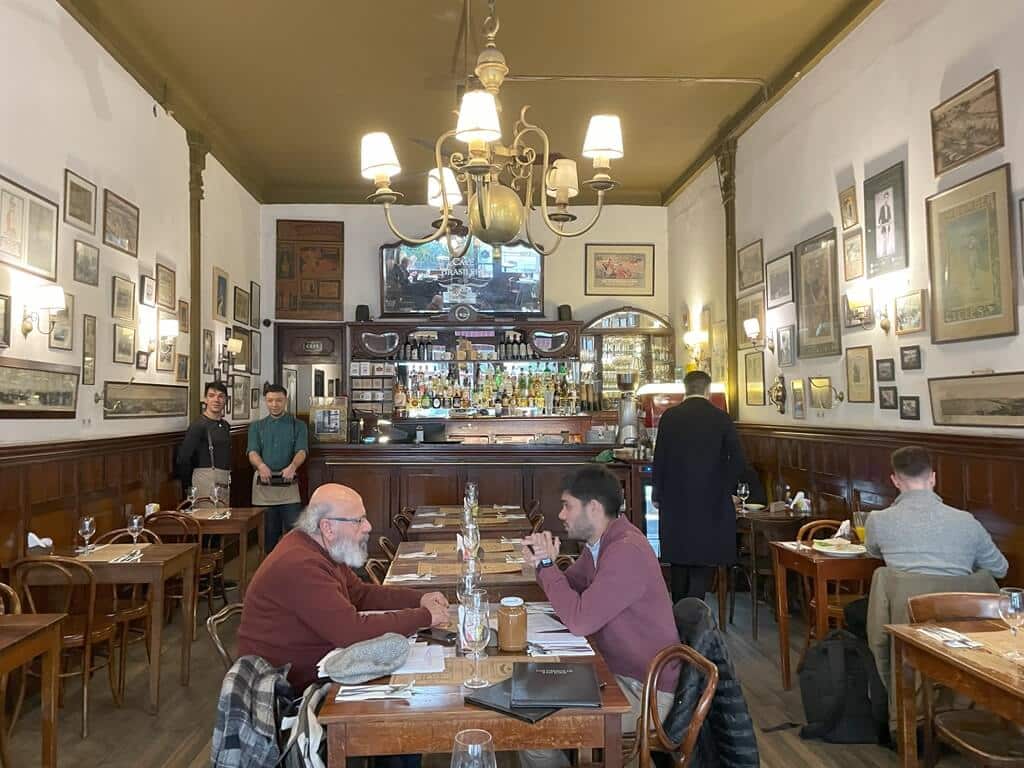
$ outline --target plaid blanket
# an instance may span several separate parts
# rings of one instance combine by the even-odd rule
[[[244,656],[237,659],[225,676],[219,697],[217,717],[211,746],[211,767],[216,768],[273,768],[280,759],[277,716],[279,699],[284,705],[291,701],[292,691],[286,677],[289,667],[275,668],[259,656]]]

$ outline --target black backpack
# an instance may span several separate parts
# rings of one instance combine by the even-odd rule
[[[863,640],[844,630],[835,630],[809,649],[798,672],[803,705],[808,724],[801,729],[801,738],[820,739],[833,743],[856,743],[885,744],[889,742],[888,719],[888,698],[869,648]]]

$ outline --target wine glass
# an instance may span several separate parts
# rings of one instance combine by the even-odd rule
[[[480,729],[470,729],[461,731],[456,734],[452,753],[451,768],[496,768],[496,759],[493,738],[488,732]]]
[[[81,551],[88,552],[92,551],[94,547],[89,542],[90,538],[95,534],[95,522],[93,516],[85,516],[81,518],[78,532],[85,542],[85,546]]]
[[[471,481],[466,483],[465,492],[465,507],[467,508],[470,517],[475,517],[478,512],[478,487],[476,483]]]
[[[459,603],[463,605],[466,603],[467,596],[479,588],[481,574],[476,560],[471,559],[463,562],[462,572],[456,587],[456,593]]]
[[[746,501],[750,494],[749,484],[745,482],[740,482],[737,487],[736,495],[740,498],[744,508],[746,507]]]
[[[481,545],[480,529],[478,525],[474,524],[469,524],[464,527],[463,534],[463,540],[464,552],[468,554],[469,559],[474,560],[477,558],[478,552]]]
[[[221,499],[221,487],[219,483],[214,483],[211,489],[210,496],[212,502],[214,507],[215,508],[219,506]]]
[[[1016,642],[1018,631],[1024,622],[1024,589],[1007,587],[1000,589],[1000,596],[999,613],[1004,622],[1008,625],[1014,642]],[[1006,654],[1007,658],[1017,661],[1024,660],[1024,654],[1017,649]]]
[[[144,529],[144,516],[140,515],[133,515],[130,520],[128,527],[128,531],[133,540],[133,546],[137,545],[139,537]]]
[[[198,496],[198,488],[194,485],[190,485],[187,489],[187,499],[189,503],[190,507],[194,506],[196,500]]]
[[[473,670],[470,678],[463,682],[465,686],[472,689],[481,688],[488,686],[488,681],[480,676],[479,664],[482,652],[486,648],[490,638],[490,630],[488,610],[485,596],[478,595],[484,590],[475,590],[469,597],[469,604],[461,606],[460,637],[462,647],[473,660]]]

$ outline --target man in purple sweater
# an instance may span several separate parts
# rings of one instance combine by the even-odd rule
[[[564,479],[559,517],[565,525],[567,537],[587,543],[577,561],[564,572],[552,565],[560,550],[560,539],[545,531],[524,538],[523,557],[537,569],[537,579],[558,617],[573,634],[589,636],[617,679],[633,711],[623,717],[623,733],[635,732],[640,709],[640,696],[650,661],[664,648],[679,643],[671,602],[658,561],[644,534],[618,513],[622,503],[622,488],[616,477],[599,465],[583,469]],[[564,752],[527,749],[519,753],[522,763],[529,768],[569,765]],[[657,696],[658,710],[663,719],[671,708],[679,670],[668,669],[662,676]]]

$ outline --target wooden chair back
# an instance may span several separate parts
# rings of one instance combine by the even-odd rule
[[[842,521],[829,519],[810,521],[799,528],[797,535],[797,541],[809,547],[813,539],[820,538],[826,538],[834,534],[840,527]]]
[[[531,529],[531,533],[539,533],[544,523],[544,516],[538,513],[534,516],[530,518],[532,524]]]
[[[560,570],[565,571],[575,563],[576,557],[566,554],[559,554],[555,560],[555,564]]]
[[[96,540],[95,545],[104,544],[133,543],[132,536],[128,528],[119,528],[107,532],[102,535]],[[153,543],[158,544],[162,543],[160,537],[154,532],[144,528],[138,535],[138,540],[145,543]]]
[[[540,505],[540,500],[531,500],[526,506],[524,510],[528,518],[532,520],[535,515],[541,514]]]
[[[395,560],[397,556],[397,548],[393,542],[386,536],[381,535],[378,539],[378,544],[380,548],[384,553],[389,562]]]
[[[187,498],[177,505],[176,511],[181,511],[185,509],[196,508],[194,509],[205,508],[211,508],[216,506],[212,498],[208,496],[202,496],[196,498],[194,502],[190,502]]]
[[[160,512],[146,518],[147,522],[152,524],[159,523],[166,523],[171,527],[175,529],[175,533],[165,533],[162,538],[167,543],[199,543],[201,528],[198,522],[193,518],[185,514],[177,512]]]
[[[957,592],[953,593],[935,593],[913,596],[908,599],[908,616],[911,623],[982,619],[1000,619],[999,608],[1001,595],[990,593],[974,593]]]
[[[388,568],[388,563],[382,559],[371,558],[366,561],[365,568],[367,574],[373,584],[378,585],[382,585],[386,576]]]
[[[225,647],[220,637],[220,627],[235,616],[241,616],[243,605],[239,603],[233,603],[226,606],[216,613],[208,617],[206,621],[206,628],[215,649],[224,666],[225,671],[229,670],[234,661],[232,655]]]
[[[397,530],[402,541],[408,541],[408,530],[411,523],[411,517],[404,511],[394,515],[392,522],[393,527]]]
[[[16,561],[12,568],[15,589],[24,596],[23,606],[27,613],[49,613],[53,612],[85,616],[87,638],[90,630],[92,618],[96,612],[96,585],[94,573],[89,566],[71,557],[51,556],[46,558],[27,558]]]
[[[7,584],[0,582],[0,615],[12,615],[21,613],[21,601],[16,590]]]

